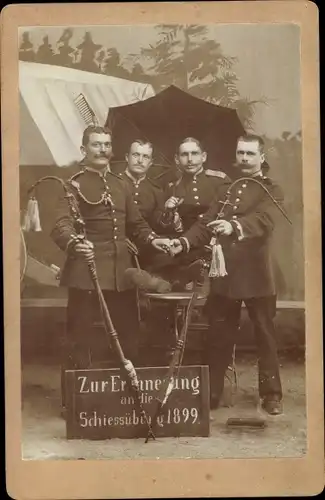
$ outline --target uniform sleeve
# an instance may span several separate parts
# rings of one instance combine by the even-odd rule
[[[158,237],[157,235],[150,226],[144,219],[141,215],[139,209],[134,200],[130,187],[125,183],[126,199],[126,235],[137,245],[142,245],[149,242],[156,237]]]
[[[279,210],[269,195],[265,192],[259,203],[255,206],[253,211],[234,220],[230,220],[238,240],[240,241],[253,238],[263,237],[269,234],[273,231],[276,217],[279,211]],[[269,188],[270,193],[279,205],[283,207],[284,198],[283,193],[280,187],[275,185]]]
[[[71,215],[70,210],[67,199],[64,194],[59,196],[56,207],[56,213],[55,217],[56,221],[54,227],[51,232],[51,238],[60,249],[64,251],[67,251],[71,242],[74,241],[72,237],[78,235],[75,229],[74,220]]]
[[[151,226],[154,231],[161,232],[164,228],[163,219],[164,221],[165,206],[164,208],[165,201],[165,197],[164,192],[162,189],[158,188],[156,189],[155,190],[155,207],[153,212],[148,220],[148,224]]]
[[[210,207],[206,213],[201,215],[197,222],[192,225],[189,230],[184,233],[182,237],[186,239],[190,247],[197,247],[205,245],[209,243],[212,236],[212,230],[207,227],[208,223],[216,219],[220,210],[220,203],[219,198],[215,198]]]

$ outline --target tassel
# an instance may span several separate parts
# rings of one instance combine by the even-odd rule
[[[32,231],[40,232],[42,229],[40,223],[39,210],[38,203],[36,199],[37,198],[30,198],[28,202],[23,226],[23,230],[27,232]]]
[[[212,278],[219,277],[223,277],[227,275],[225,260],[223,252],[222,247],[215,237],[213,237],[210,242],[210,245],[212,245],[212,255],[210,268],[209,273],[209,277]]]

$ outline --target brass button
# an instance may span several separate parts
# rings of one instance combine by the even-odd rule
[[[240,200],[240,198],[236,198],[236,200],[234,201],[239,202]]]
[[[243,186],[241,187],[246,188],[247,186],[247,184],[245,183],[241,185]]]
[[[194,193],[195,192],[198,190],[195,186],[193,189]]]
[[[115,218],[112,220],[115,222],[117,222],[117,219]]]
[[[139,202],[136,200],[133,202],[136,204]]]
[[[140,194],[137,192],[135,192],[135,195],[138,196]]]
[[[117,238],[116,234],[114,237],[114,240],[118,239]]]
[[[242,194],[242,190],[238,190],[238,194]]]
[[[114,228],[114,230],[117,230],[118,229],[115,225]]]
[[[237,219],[237,216],[235,215],[231,218],[236,219]]]
[[[194,196],[194,199],[198,200],[200,198],[198,196]]]
[[[196,205],[200,205],[200,202],[196,202]]]
[[[238,208],[238,206],[234,206],[233,209],[233,210],[237,210]]]

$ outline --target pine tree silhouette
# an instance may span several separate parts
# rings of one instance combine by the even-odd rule
[[[86,32],[84,36],[83,42],[77,46],[77,59],[76,66],[77,68],[92,72],[98,72],[100,67],[96,63],[96,56],[102,47],[103,46],[99,44],[95,44],[92,39],[90,32]]]
[[[119,53],[116,48],[111,48],[106,50],[106,56],[102,63],[103,73],[107,74],[107,75],[116,77],[121,78],[130,78],[130,73],[121,63],[121,58]]]
[[[73,30],[70,28],[66,28],[63,32],[61,36],[57,42],[56,47],[55,55],[53,57],[53,63],[57,65],[63,66],[74,67],[75,57],[74,59],[75,53],[75,49],[70,46],[69,43],[73,35]]]
[[[36,61],[40,63],[51,64],[53,64],[53,52],[51,44],[49,43],[49,39],[48,35],[43,37],[43,42],[39,47],[37,51],[36,57]]]
[[[29,32],[24,32],[22,36],[22,40],[19,49],[19,59],[25,61],[31,61],[29,62],[35,61],[35,54],[33,44],[30,40],[30,36]]]
[[[237,85],[238,79],[233,67],[238,59],[225,55],[220,44],[216,40],[209,38],[208,27],[201,25],[158,25],[157,30],[157,39],[156,43],[143,48],[140,55],[133,55],[140,61],[146,62],[145,72],[150,78],[150,82],[154,87],[157,93],[172,84],[197,97],[219,105],[238,109],[238,113],[244,126],[252,127],[255,108],[258,104],[267,104],[265,97],[254,101],[241,98]]]

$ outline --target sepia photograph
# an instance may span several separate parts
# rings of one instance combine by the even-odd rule
[[[299,27],[293,24],[271,25],[172,25],[93,27],[23,27],[19,31],[20,156],[20,182],[22,225],[21,302],[23,435],[22,450],[23,459],[185,457],[217,458],[302,456],[306,451],[304,271],[299,42]],[[161,406],[155,432],[161,444],[158,450],[154,442],[139,450],[136,443],[148,433],[148,421],[141,411],[154,418],[156,406]],[[129,388],[125,359],[139,369],[136,395]],[[136,441],[113,441],[125,437]]]
[[[100,461],[186,460],[253,459],[307,459],[309,446],[307,371],[308,358],[306,261],[306,199],[304,141],[308,141],[303,124],[302,53],[302,26],[296,22],[222,22],[205,16],[171,20],[154,16],[153,22],[85,23],[19,23],[16,35],[19,164],[17,168],[19,227],[19,322],[20,458],[23,462]]]

